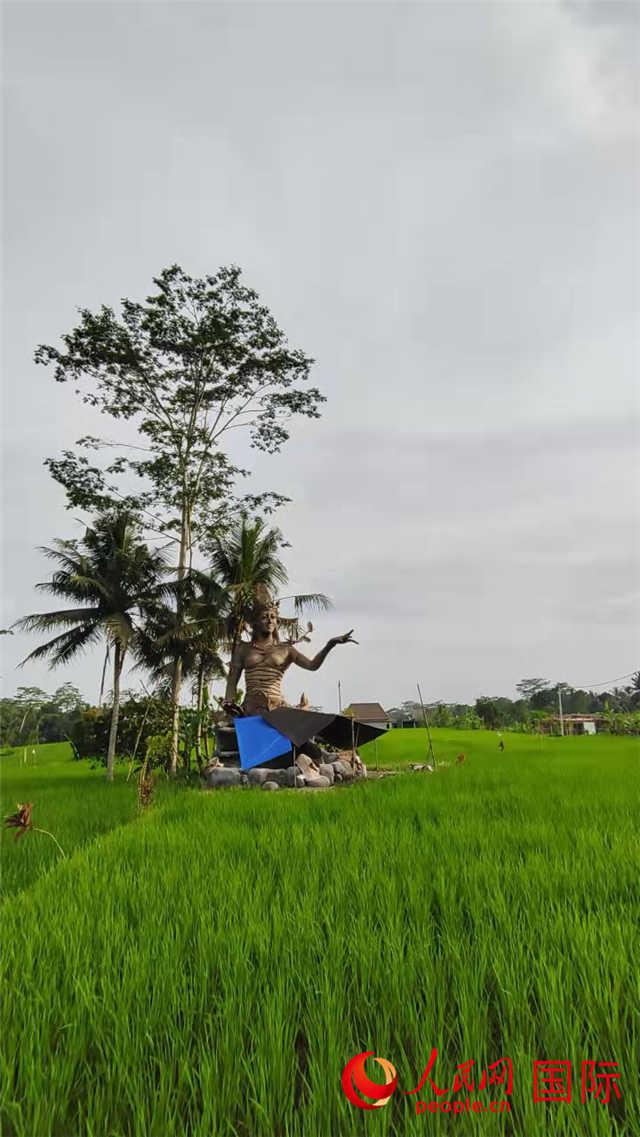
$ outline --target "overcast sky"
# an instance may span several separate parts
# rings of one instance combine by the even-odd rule
[[[324,590],[334,599],[334,611],[318,620],[311,650],[353,625],[360,647],[338,647],[316,675],[288,672],[285,694],[333,708],[340,678],[344,701],[378,700],[388,707],[415,695],[416,680],[429,700],[471,701],[481,694],[512,694],[519,678],[538,675],[579,685],[606,682],[640,667],[638,515],[638,141],[639,5],[610,3],[21,3],[5,5],[3,625],[52,603],[32,589],[51,569],[35,546],[83,532],[41,463],[97,424],[73,393],[31,360],[37,342],[54,342],[75,323],[75,308],[147,295],[153,275],[175,261],[196,276],[236,262],[295,344],[317,359],[312,378],[329,398],[320,422],[299,422],[280,457],[241,456],[256,472],[254,486],[288,493],[295,501],[277,515],[287,539],[291,591]],[[14,670],[38,638],[3,636],[5,689],[35,683],[49,690],[70,679],[92,700],[98,695],[100,652],[53,674],[41,663]]]

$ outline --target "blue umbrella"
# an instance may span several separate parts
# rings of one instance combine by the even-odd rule
[[[240,764],[242,769],[247,769],[264,764],[275,758],[279,757],[291,750],[291,743],[287,737],[270,725],[260,716],[237,717],[234,722],[240,756]]]

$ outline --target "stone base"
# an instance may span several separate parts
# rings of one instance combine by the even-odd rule
[[[254,767],[246,772],[236,767],[217,765],[211,765],[203,771],[203,777],[206,788],[222,788],[246,786],[258,786],[268,791],[283,788],[326,789],[338,784],[367,778],[367,769],[357,755],[354,762],[350,751],[337,752],[333,753],[325,751],[323,755],[326,761],[317,766],[307,755],[299,754],[294,765],[281,769],[270,767]]]
[[[231,767],[217,766],[207,768],[203,772],[203,777],[207,788],[226,788],[236,786],[242,786],[247,784],[247,777],[240,769]]]

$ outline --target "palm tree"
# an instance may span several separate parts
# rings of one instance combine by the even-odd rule
[[[226,639],[232,656],[244,630],[259,586],[275,591],[278,585],[287,583],[288,573],[277,553],[284,542],[279,529],[268,529],[261,518],[250,524],[244,517],[226,539],[219,539],[215,545],[210,574],[226,590],[228,597],[226,624]],[[280,623],[293,639],[300,634],[299,617],[305,609],[325,610],[330,607],[329,598],[319,592],[286,597],[294,602],[295,617],[291,619],[280,617]]]
[[[170,582],[162,589],[169,602],[159,602],[147,609],[145,624],[136,634],[134,649],[140,663],[149,670],[154,683],[170,682],[172,700],[175,693],[175,675],[178,670],[182,678],[196,677],[198,722],[196,730],[196,759],[201,763],[202,724],[201,719],[205,685],[211,678],[224,674],[224,667],[218,651],[218,645],[223,629],[223,610],[227,602],[227,595],[210,576],[192,568],[183,579]],[[173,710],[170,772],[175,773],[177,768],[179,733],[179,717]],[[189,754],[185,758],[185,765],[189,766]]]
[[[210,570],[203,572],[191,567],[183,577],[164,586],[165,601],[148,608],[145,626],[137,632],[134,647],[140,663],[150,669],[154,682],[170,680],[173,708],[170,769],[173,774],[177,770],[180,729],[176,676],[194,678],[197,709],[201,718],[209,679],[225,674],[219,648],[223,645],[233,654],[248,620],[259,585],[271,590],[287,581],[287,572],[277,553],[284,540],[278,529],[268,529],[262,519],[249,523],[244,517],[226,537],[215,542]],[[331,604],[324,594],[305,594],[286,598],[293,601],[295,615],[292,619],[281,618],[280,624],[292,639],[301,633],[299,618],[305,608],[326,610]],[[196,736],[196,758],[201,760],[202,724],[199,720]]]
[[[172,719],[170,771],[176,773],[179,747],[179,688],[175,677],[180,676],[180,682],[194,672],[196,664],[196,650],[195,631],[182,601],[177,608],[167,603],[156,603],[148,613],[144,624],[137,632],[133,646],[140,665],[144,666],[149,672],[154,685],[169,693],[173,709]],[[171,591],[184,590],[185,580],[174,582]]]
[[[26,631],[48,632],[61,628],[65,630],[33,651],[24,661],[49,657],[52,668],[68,662],[78,653],[105,637],[113,652],[113,699],[107,755],[107,779],[113,781],[120,699],[120,681],[125,658],[135,632],[134,615],[142,612],[157,594],[164,561],[163,555],[140,542],[138,525],[133,515],[127,511],[101,514],[87,530],[82,541],[56,541],[53,548],[44,547],[41,551],[59,566],[49,581],[38,584],[37,588],[76,603],[76,607],[26,616],[15,625]]]
[[[277,554],[283,542],[282,535],[278,529],[268,529],[261,518],[251,523],[244,518],[226,537],[217,541],[214,548],[210,574],[227,592],[226,636],[232,656],[244,628],[259,584],[271,589],[278,584],[285,584],[288,578],[285,566]]]

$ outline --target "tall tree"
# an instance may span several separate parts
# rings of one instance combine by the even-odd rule
[[[20,723],[20,735],[27,726],[36,743],[39,741],[39,722],[41,713],[48,700],[47,694],[40,688],[32,686],[28,687],[21,686],[17,688],[16,700],[22,711],[22,715]]]
[[[475,708],[476,713],[482,720],[485,727],[490,730],[498,728],[502,723],[502,717],[496,701],[494,698],[482,696],[476,699]]]
[[[36,586],[41,590],[75,603],[74,607],[26,616],[15,625],[27,631],[48,632],[62,628],[66,629],[30,653],[26,660],[50,657],[52,667],[66,663],[85,648],[105,637],[113,649],[113,698],[107,754],[107,778],[113,780],[120,698],[120,682],[125,657],[134,633],[134,616],[155,598],[164,564],[163,556],[141,542],[134,518],[128,511],[100,515],[81,540],[56,541],[53,548],[46,547],[41,550],[59,566],[50,580]]]
[[[247,473],[232,464],[222,446],[229,431],[245,427],[253,447],[269,453],[277,452],[288,437],[287,420],[296,414],[317,418],[323,397],[317,388],[303,388],[313,361],[301,351],[290,347],[285,336],[255,291],[242,285],[240,269],[232,265],[199,280],[189,276],[175,264],[153,280],[158,290],[143,302],[122,299],[120,315],[104,304],[96,313],[81,308],[79,325],[62,337],[63,349],[41,344],[36,353],[36,361],[53,366],[57,382],[86,380],[83,400],[114,420],[134,420],[144,443],[130,448],[117,443],[115,460],[106,466],[93,465],[86,453],[115,443],[90,437],[78,440],[77,448],[47,462],[53,477],[65,487],[70,506],[92,509],[108,507],[119,501],[145,513],[147,520],[177,541],[177,579],[183,579],[192,561],[193,544],[211,542],[227,520],[236,476]],[[173,760],[177,761],[178,725],[182,664],[177,658],[173,678]],[[259,505],[266,511],[286,499],[275,493],[243,498],[246,507]]]
[[[516,689],[521,695],[523,699],[530,700],[536,695],[541,693],[549,689],[550,685],[549,681],[543,678],[537,677],[523,680],[516,684]]]
[[[637,700],[640,699],[640,670],[632,675],[631,679],[631,683],[627,686],[626,691],[632,704],[635,705]]]
[[[63,715],[86,705],[80,691],[74,684],[68,682],[57,688],[50,700]]]

